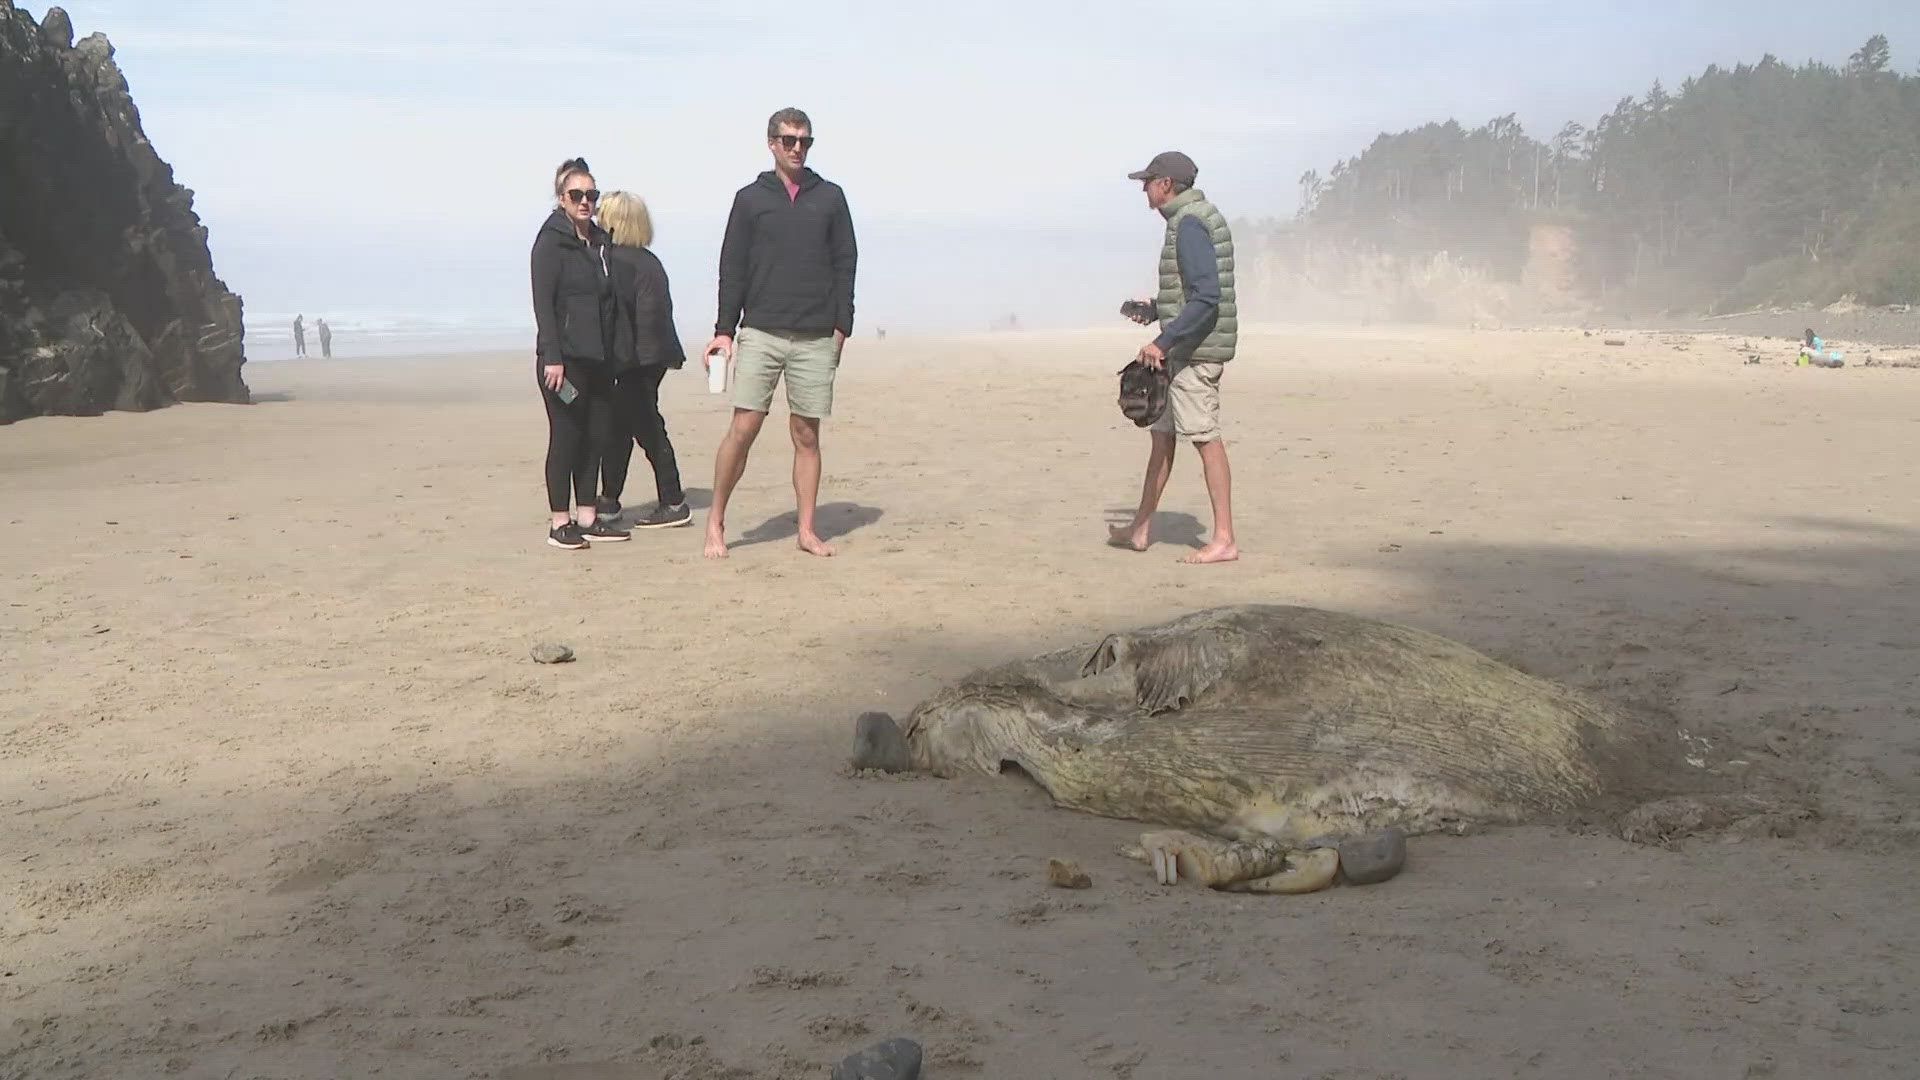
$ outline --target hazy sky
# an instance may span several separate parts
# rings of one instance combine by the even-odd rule
[[[78,35],[101,30],[113,40],[150,138],[195,197],[221,274],[254,314],[412,312],[528,322],[527,245],[551,203],[551,170],[567,155],[587,156],[603,189],[636,189],[651,203],[682,326],[695,334],[713,320],[715,254],[732,191],[766,167],[765,117],[784,104],[805,108],[815,120],[814,168],[847,188],[863,250],[856,312],[862,334],[878,326],[980,327],[1006,310],[1037,326],[1112,322],[1120,299],[1150,287],[1161,224],[1124,174],[1168,146],[1186,150],[1200,165],[1200,185],[1232,217],[1292,214],[1300,173],[1357,152],[1376,134],[1451,116],[1471,125],[1514,110],[1534,135],[1595,117],[1660,78],[1673,85],[1706,65],[1758,59],[1841,61],[1875,31],[1888,34],[1901,71],[1920,62],[1920,4],[1911,0],[1575,3],[1415,0],[1169,3],[867,3],[854,0],[554,4],[542,15],[526,0],[358,0],[289,4],[233,0],[77,0],[67,6]]]

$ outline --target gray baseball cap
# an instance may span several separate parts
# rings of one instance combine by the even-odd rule
[[[1166,151],[1156,155],[1144,169],[1128,174],[1128,179],[1139,180],[1166,178],[1191,185],[1197,177],[1197,166],[1187,155],[1178,151]]]

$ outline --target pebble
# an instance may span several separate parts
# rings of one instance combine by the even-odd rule
[[[1092,883],[1089,874],[1074,861],[1055,858],[1049,858],[1047,866],[1047,874],[1048,882],[1051,886],[1069,889],[1089,889]]]
[[[535,645],[531,651],[532,658],[539,663],[548,664],[569,662],[574,659],[573,649],[563,644],[546,642]]]
[[[906,772],[910,767],[911,761],[907,743],[897,724],[889,714],[882,712],[865,712],[857,720],[852,765],[856,769],[873,769],[891,773]]]
[[[1405,865],[1406,853],[1405,834],[1398,828],[1390,827],[1378,832],[1342,840],[1337,846],[1342,876],[1348,884],[1366,885],[1385,881],[1397,875]]]
[[[922,1049],[919,1044],[910,1039],[895,1036],[856,1053],[843,1060],[832,1072],[832,1080],[919,1080],[921,1075]]]

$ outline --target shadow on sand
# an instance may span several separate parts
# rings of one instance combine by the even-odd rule
[[[819,505],[816,511],[816,528],[821,539],[827,541],[842,537],[878,521],[885,512],[879,508],[846,502],[832,502]],[[729,546],[736,548],[795,538],[798,532],[796,512],[789,511],[773,517],[746,531]]]
[[[1173,544],[1197,550],[1204,547],[1204,524],[1191,513],[1161,511],[1154,514],[1151,527],[1151,541],[1153,545]],[[1132,520],[1134,508],[1108,508],[1106,515],[1109,528],[1119,527]]]

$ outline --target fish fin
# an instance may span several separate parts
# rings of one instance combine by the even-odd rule
[[[1227,628],[1218,627],[1179,635],[1139,642],[1133,650],[1136,703],[1149,714],[1180,709],[1195,702],[1217,683],[1245,652],[1245,636]]]
[[[1085,678],[1098,675],[1114,665],[1121,657],[1124,651],[1121,636],[1116,634],[1110,634],[1102,640],[1084,662],[1081,669],[1081,677]]]

